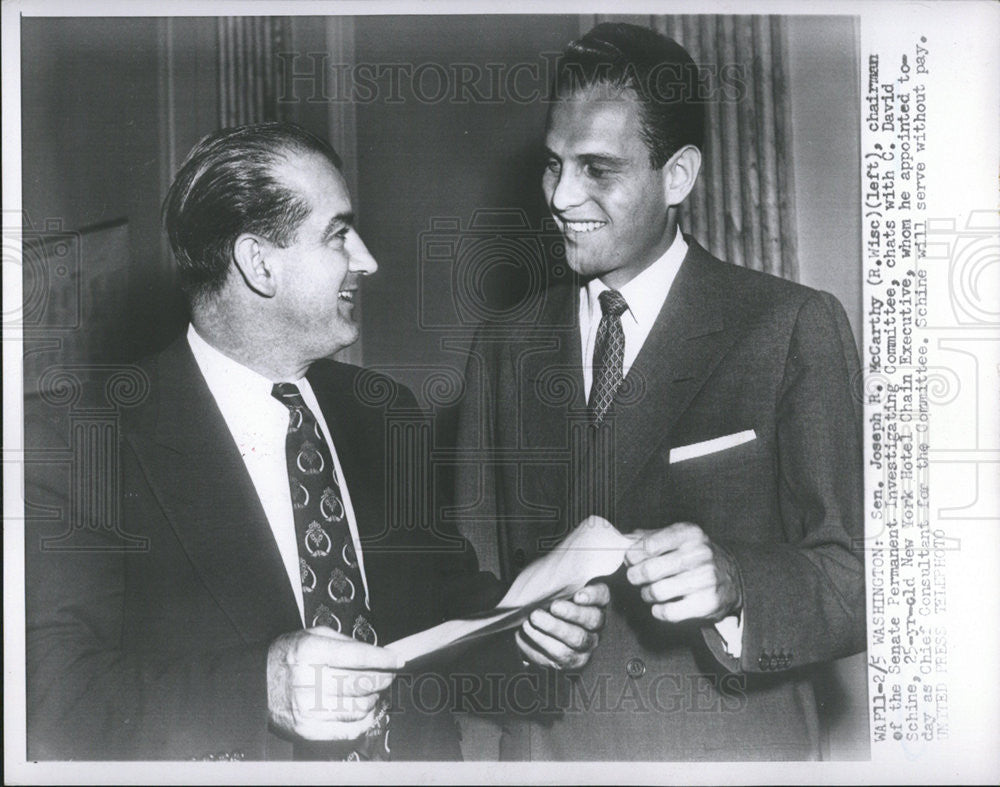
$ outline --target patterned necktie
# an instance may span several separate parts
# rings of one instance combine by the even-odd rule
[[[598,295],[603,313],[596,336],[593,362],[594,376],[588,404],[594,426],[601,424],[613,400],[615,392],[622,382],[625,341],[620,316],[628,309],[628,305],[622,295],[616,290],[607,290]]]
[[[323,626],[373,645],[378,645],[378,636],[374,626],[330,449],[315,416],[305,403],[297,386],[291,383],[275,383],[271,394],[289,409],[289,423],[286,439],[286,456],[298,551],[306,627]],[[388,759],[388,713],[384,703],[379,708],[378,721],[361,741],[348,744],[296,744],[296,759]]]

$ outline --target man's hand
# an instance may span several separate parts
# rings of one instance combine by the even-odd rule
[[[532,612],[515,636],[519,648],[524,658],[537,665],[553,667],[557,669],[576,669],[585,666],[599,641],[599,632],[605,622],[605,608],[610,600],[610,590],[606,584],[596,583],[577,591],[571,599],[563,599],[552,602],[548,610],[538,609]]]
[[[654,618],[673,623],[697,619],[716,622],[742,609],[742,594],[737,567],[727,552],[712,542],[702,529],[695,524],[680,522],[659,530],[648,531],[626,552],[627,580],[641,590],[641,597],[650,607]]]
[[[307,740],[353,740],[373,726],[379,693],[389,687],[401,663],[395,653],[351,639],[324,626],[289,633],[278,638],[270,645],[267,667],[268,706],[271,723],[281,730]]]

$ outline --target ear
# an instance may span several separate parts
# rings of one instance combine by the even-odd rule
[[[252,233],[244,233],[237,238],[233,247],[233,255],[234,261],[246,284],[259,295],[269,298],[274,296],[276,291],[275,279],[266,259],[267,241]]]
[[[663,167],[665,196],[668,205],[673,206],[681,204],[687,197],[693,188],[700,170],[702,158],[700,150],[691,144],[678,149]]]

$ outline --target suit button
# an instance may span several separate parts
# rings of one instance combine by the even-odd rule
[[[519,571],[524,568],[527,562],[527,556],[525,550],[521,548],[519,548],[514,551],[512,561],[515,570]]]
[[[762,653],[758,659],[758,665],[761,669],[765,671],[769,669],[768,664],[768,658],[766,654]]]
[[[638,658],[631,658],[626,665],[626,672],[629,677],[633,679],[637,679],[643,676],[646,671],[646,666],[642,659]]]

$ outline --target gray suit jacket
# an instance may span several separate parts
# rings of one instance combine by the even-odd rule
[[[620,572],[611,578],[613,599],[601,643],[587,667],[560,686],[556,704],[510,712],[503,751],[511,758],[596,760],[749,759],[809,759],[819,757],[817,709],[810,677],[811,666],[862,650],[865,643],[860,405],[851,388],[858,372],[857,352],[842,307],[831,295],[716,260],[688,237],[689,250],[658,319],[617,396],[606,435],[597,441],[588,427],[577,316],[578,282],[549,287],[537,319],[530,325],[484,325],[472,347],[459,426],[461,455],[456,488],[466,530],[478,543],[495,534],[501,572],[507,580],[592,511],[606,515],[622,532],[694,521],[735,558],[742,580],[744,633],[741,658],[729,658],[714,627],[659,623]],[[671,465],[670,450],[753,429],[755,440]]]

